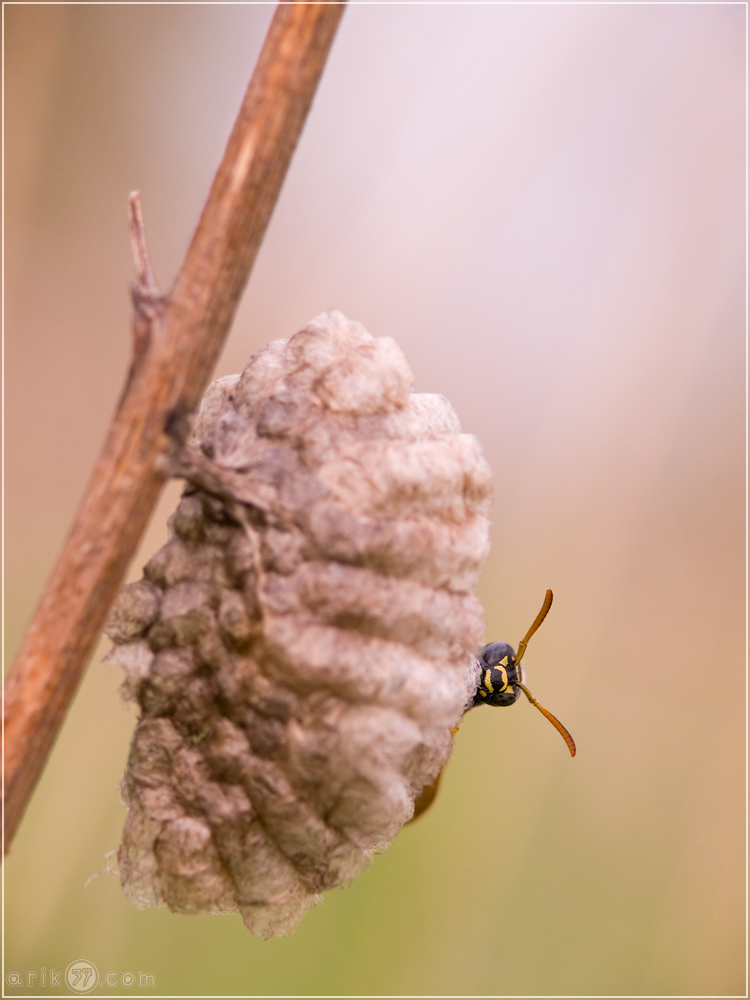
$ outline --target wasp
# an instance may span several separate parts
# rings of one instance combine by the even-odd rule
[[[553,594],[548,588],[541,610],[519,644],[517,654],[507,642],[491,642],[482,648],[477,661],[477,688],[467,710],[484,704],[496,707],[506,707],[515,703],[523,692],[527,698],[550,722],[562,736],[572,757],[576,755],[576,745],[569,732],[556,717],[539,703],[525,684],[520,664],[530,639],[542,624],[552,606]],[[442,769],[433,784],[425,787],[415,801],[415,809],[412,821],[426,811],[435,799],[444,768]],[[452,729],[453,735],[458,730],[457,726]]]

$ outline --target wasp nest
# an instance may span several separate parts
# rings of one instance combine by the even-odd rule
[[[143,579],[123,589],[111,614],[106,634],[117,644],[108,659],[125,670],[124,691],[141,709],[122,786],[128,812],[118,859],[124,891],[139,906],[162,904],[184,913],[239,911],[251,932],[267,937],[290,932],[321,891],[348,883],[413,815],[415,797],[433,781],[452,751],[451,727],[458,723],[476,688],[475,654],[483,633],[483,611],[471,592],[488,548],[489,471],[474,437],[461,433],[456,416],[443,396],[411,393],[413,374],[394,340],[374,337],[336,311],[319,317],[290,339],[273,342],[250,359],[242,375],[221,378],[206,391],[187,452],[199,461],[171,521],[171,539],[146,565]]]

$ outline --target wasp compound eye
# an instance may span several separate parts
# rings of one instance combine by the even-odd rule
[[[289,340],[275,341],[251,358],[242,374],[219,379],[207,390],[181,462],[189,486],[171,520],[171,538],[145,567],[144,579],[124,589],[111,613],[107,633],[116,645],[107,658],[125,671],[124,691],[141,709],[122,786],[128,812],[118,857],[123,890],[139,906],[162,904],[184,913],[239,911],[251,932],[267,937],[290,932],[323,890],[347,884],[412,816],[419,793],[433,784],[452,751],[452,732],[477,689],[474,657],[483,633],[483,611],[472,593],[489,544],[490,472],[475,438],[461,433],[456,415],[443,396],[412,393],[413,373],[393,339],[376,337],[334,311],[322,315]]]
[[[489,666],[496,666],[502,662],[507,668],[509,662],[515,663],[515,650],[508,643],[502,642],[493,642],[483,647],[480,654],[480,662]]]

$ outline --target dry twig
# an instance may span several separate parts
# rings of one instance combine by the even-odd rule
[[[272,212],[343,11],[343,4],[281,4],[276,12],[206,204],[172,291],[160,296],[148,261],[138,198],[131,196],[131,227],[138,279],[133,295],[135,309],[132,363],[121,399],[66,542],[6,683],[4,722],[4,847],[7,851],[81,677],[105,617],[167,476],[169,450],[185,438],[189,417],[206,386],[226,336]]]

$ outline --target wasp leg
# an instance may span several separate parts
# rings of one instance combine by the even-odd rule
[[[412,822],[424,813],[432,804],[437,794],[440,782],[445,768],[442,768],[434,782],[430,785],[424,786],[422,790],[415,801],[414,814],[407,824]]]
[[[433,783],[422,788],[422,790],[415,800],[415,807],[413,817],[404,825],[407,825],[415,820],[423,814],[432,804],[437,794],[439,786],[446,764],[441,769]],[[451,735],[454,736],[458,732],[459,725],[450,728]]]

